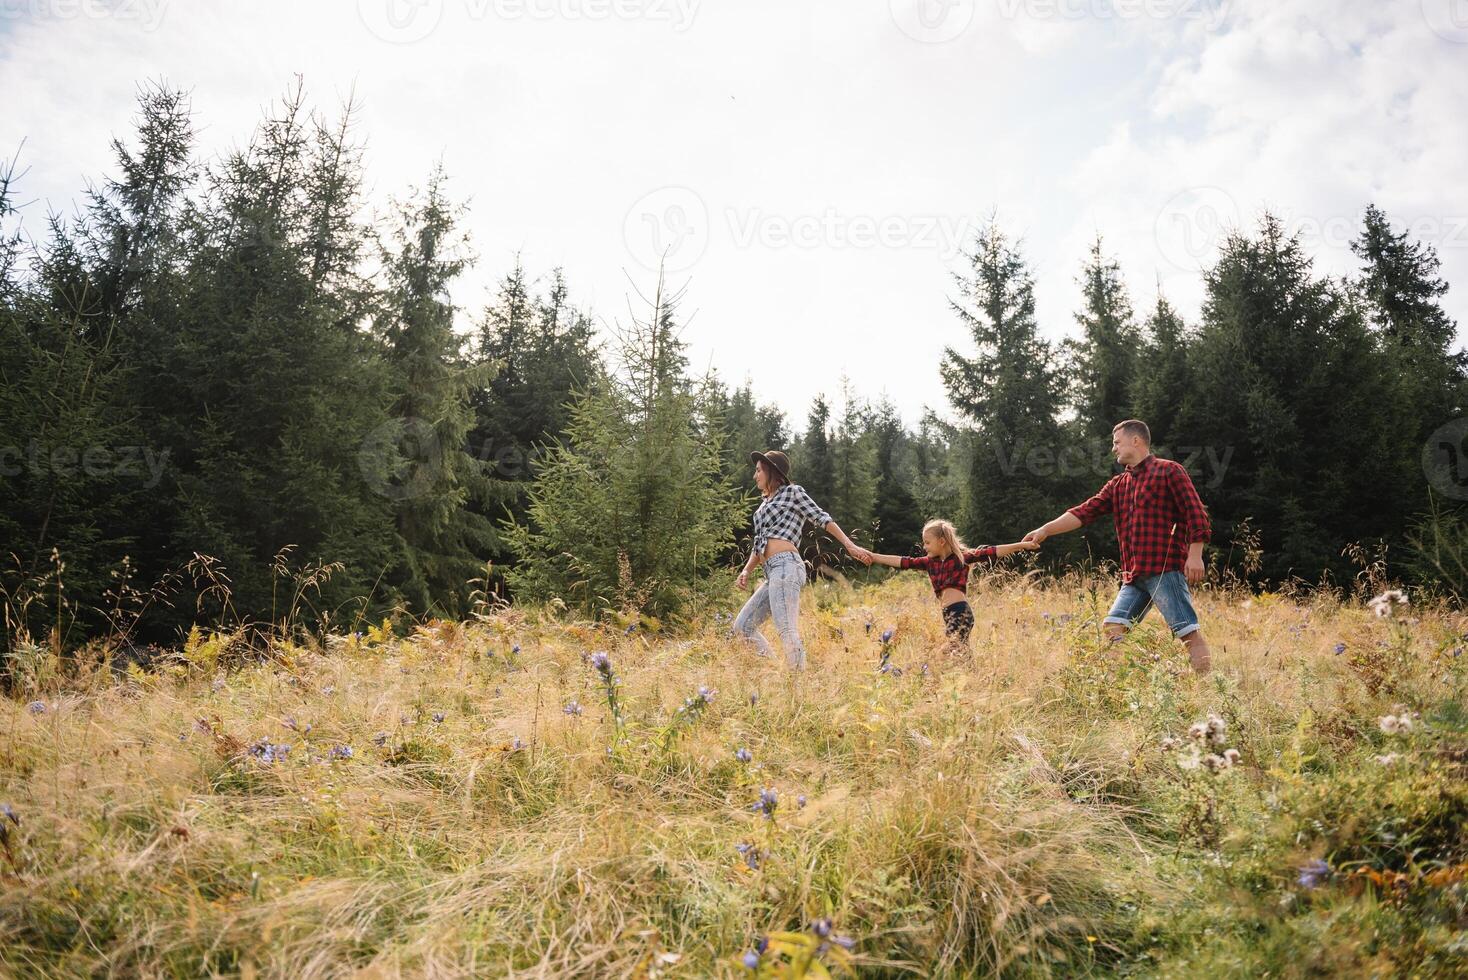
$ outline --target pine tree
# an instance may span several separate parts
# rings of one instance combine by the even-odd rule
[[[1134,414],[1129,389],[1137,373],[1141,339],[1118,263],[1104,256],[1099,235],[1091,246],[1088,260],[1079,279],[1085,302],[1084,309],[1075,316],[1082,329],[1081,339],[1067,342],[1074,379],[1073,401],[1082,430],[1089,439],[1109,445],[1112,426]]]
[[[1187,359],[1187,337],[1185,324],[1168,301],[1159,293],[1155,307],[1147,320],[1141,358],[1130,389],[1130,397],[1136,417],[1146,420],[1151,430],[1154,444],[1161,447],[1171,446],[1179,438],[1186,439],[1186,434],[1177,430],[1176,421],[1181,414],[1190,384]]]
[[[487,517],[497,522],[524,516],[525,493],[540,447],[557,441],[570,422],[572,402],[603,370],[591,318],[570,306],[568,287],[560,270],[555,270],[545,295],[535,295],[519,260],[502,281],[495,303],[486,310],[474,340],[474,362],[492,367],[493,378],[472,394],[476,422],[468,440],[474,454],[485,464],[492,479],[502,484]]]
[[[490,520],[467,505],[472,501],[482,505],[496,492],[481,463],[468,452],[467,438],[474,421],[469,392],[488,383],[491,365],[467,363],[460,353],[460,341],[453,329],[454,308],[448,288],[467,265],[466,244],[456,230],[460,211],[446,198],[442,165],[434,170],[421,196],[403,206],[395,251],[384,257],[389,287],[387,307],[379,327],[395,377],[392,415],[401,427],[388,441],[396,450],[391,494],[395,500],[395,528],[401,543],[401,562],[391,579],[417,609],[461,612],[467,583],[482,570],[485,557],[499,548],[499,538]]]
[[[957,278],[962,295],[950,305],[969,331],[977,351],[969,357],[947,348],[940,374],[953,406],[971,426],[972,451],[965,511],[959,525],[969,540],[1010,540],[1053,516],[1060,503],[1057,455],[1065,444],[1058,419],[1062,396],[1051,347],[1039,336],[1031,274],[1019,252],[992,222],[978,233],[969,260],[971,274]]]
[[[1392,400],[1382,407],[1395,418],[1401,432],[1403,489],[1421,484],[1413,475],[1420,465],[1420,447],[1433,431],[1463,414],[1468,404],[1468,353],[1455,349],[1457,326],[1440,305],[1448,284],[1438,276],[1440,262],[1433,247],[1410,240],[1406,232],[1394,232],[1386,215],[1373,205],[1366,209],[1362,234],[1351,245],[1363,264],[1356,286],[1370,323],[1397,378]],[[1421,493],[1412,493],[1412,509],[1424,508],[1427,502]]]
[[[751,502],[725,482],[722,473],[722,419],[705,417],[707,380],[688,377],[685,349],[677,334],[676,310],[679,297],[665,293],[661,277],[647,320],[636,320],[619,335],[619,371],[596,381],[575,404],[565,438],[548,452],[529,494],[528,518],[510,528],[509,540],[521,563],[509,574],[517,594],[543,600],[559,600],[590,612],[641,613],[655,618],[689,613],[729,584],[726,576],[715,575]]]
[[[904,428],[894,405],[885,399],[872,413],[871,435],[874,441],[874,462],[877,475],[873,520],[875,525],[875,548],[884,553],[908,554],[919,539],[925,518],[908,486],[910,480],[907,457],[913,453],[912,440]]]
[[[1380,409],[1389,396],[1386,367],[1358,310],[1334,283],[1316,277],[1298,239],[1287,234],[1277,218],[1265,214],[1255,238],[1236,232],[1226,239],[1217,265],[1208,272],[1202,326],[1188,353],[1192,388],[1179,429],[1228,463],[1224,481],[1216,488],[1199,486],[1205,503],[1213,510],[1215,541],[1228,542],[1234,523],[1247,517],[1260,533],[1265,551],[1264,573],[1272,578],[1342,567],[1340,551],[1345,542],[1385,537],[1400,526],[1400,516],[1377,504],[1381,487],[1390,484],[1397,435]]]

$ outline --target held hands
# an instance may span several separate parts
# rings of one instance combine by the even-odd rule
[[[870,566],[873,561],[873,553],[867,549],[863,548],[852,543],[848,545],[847,549],[849,554],[865,566]]]
[[[1040,546],[1039,541],[1031,541],[1028,536],[1019,542],[997,546],[996,553],[1001,557],[1005,557],[1023,551],[1034,551],[1039,550]]]
[[[1027,533],[1021,541],[1026,544],[1032,544],[1036,549],[1049,536],[1044,525]]]

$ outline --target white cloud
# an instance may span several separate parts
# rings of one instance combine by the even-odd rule
[[[536,272],[562,263],[578,298],[606,317],[625,316],[629,279],[646,288],[645,240],[627,241],[627,228],[649,227],[707,213],[702,252],[686,271],[694,361],[755,385],[800,420],[816,391],[834,394],[844,371],[861,392],[889,391],[911,421],[924,405],[943,405],[936,367],[943,346],[968,340],[948,309],[951,229],[968,227],[997,208],[1002,224],[1023,241],[1037,272],[1041,322],[1052,336],[1073,330],[1077,269],[1098,230],[1124,265],[1139,307],[1149,306],[1157,281],[1187,312],[1195,314],[1214,218],[1250,220],[1265,206],[1321,233],[1320,269],[1339,274],[1353,265],[1342,240],[1368,200],[1440,244],[1454,315],[1468,323],[1468,202],[1460,181],[1468,160],[1468,127],[1457,103],[1468,77],[1468,46],[1435,34],[1419,3],[1332,5],[1282,0],[830,0],[799,5],[760,0],[233,0],[208,4],[85,0],[1,0],[0,39],[0,87],[7,95],[0,150],[8,155],[23,140],[28,227],[38,231],[46,204],[60,208],[110,165],[109,137],[127,134],[136,82],[160,77],[191,90],[207,153],[245,141],[266,104],[301,72],[314,99],[328,109],[353,89],[361,99],[374,204],[420,180],[440,155],[465,198],[480,261],[459,297],[475,313],[518,250]],[[634,204],[665,187],[688,188],[699,207],[631,214]]]

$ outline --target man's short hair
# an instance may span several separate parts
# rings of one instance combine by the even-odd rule
[[[1146,423],[1137,419],[1129,419],[1118,423],[1113,428],[1114,433],[1119,430],[1128,435],[1140,436],[1149,446],[1151,441],[1150,429]]]

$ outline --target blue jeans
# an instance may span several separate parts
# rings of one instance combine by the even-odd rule
[[[743,606],[734,623],[733,630],[755,645],[760,655],[768,657],[772,654],[771,647],[758,630],[766,619],[773,618],[788,665],[794,669],[802,669],[807,661],[798,628],[800,590],[806,581],[805,563],[796,552],[780,552],[764,561],[765,580]]]
[[[1181,639],[1200,629],[1198,618],[1193,606],[1189,587],[1184,574],[1178,571],[1168,571],[1123,584],[1111,609],[1103,622],[1130,627],[1141,620],[1152,606],[1156,606],[1177,638]]]

